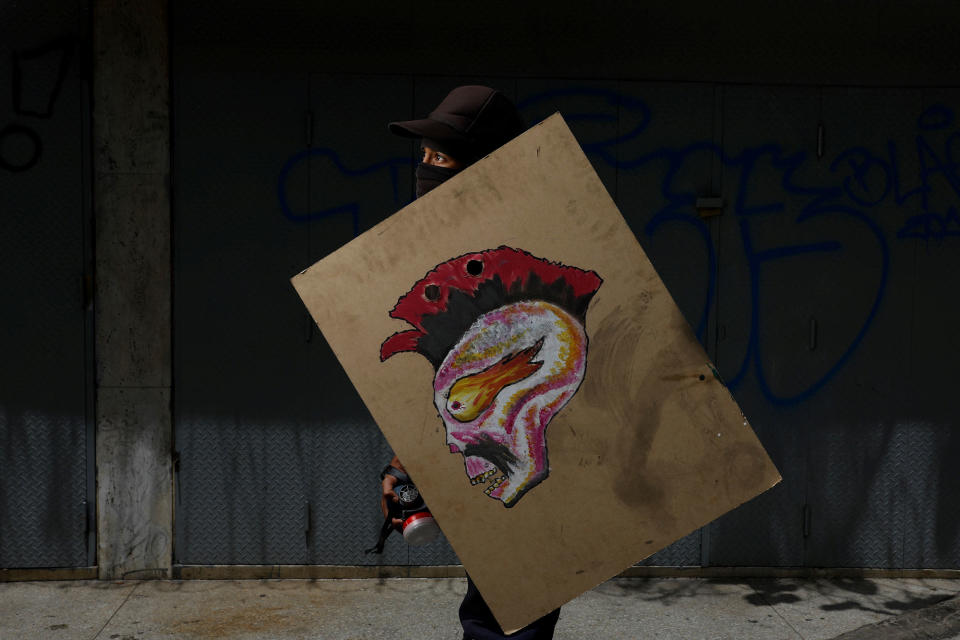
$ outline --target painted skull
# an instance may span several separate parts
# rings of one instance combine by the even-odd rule
[[[432,270],[398,301],[390,316],[406,320],[418,328],[392,335],[381,346],[382,361],[400,351],[418,351],[435,365],[434,402],[444,424],[450,452],[463,454],[466,473],[473,485],[485,485],[485,494],[510,507],[549,475],[546,434],[547,425],[577,391],[585,374],[587,343],[583,320],[590,300],[603,281],[595,273],[543,260],[509,247],[456,257]]]

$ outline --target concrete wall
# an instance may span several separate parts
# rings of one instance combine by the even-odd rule
[[[96,317],[98,562],[100,578],[164,576],[169,573],[172,551],[171,376],[170,203],[169,106],[167,6],[165,0],[140,1],[100,0],[94,3],[93,84],[93,125],[95,216]]]

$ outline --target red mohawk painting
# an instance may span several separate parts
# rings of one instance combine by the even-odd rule
[[[418,351],[437,367],[449,348],[470,324],[479,316],[508,302],[529,299],[539,299],[556,303],[577,317],[582,323],[590,300],[603,281],[596,273],[535,257],[522,250],[502,246],[496,249],[465,254],[442,263],[429,272],[401,297],[390,313],[391,317],[409,322],[417,329],[395,333],[381,345],[381,361],[402,351]]]
[[[466,471],[473,484],[488,484],[484,493],[510,507],[549,475],[545,431],[548,424],[577,391],[585,374],[587,341],[584,325],[587,306],[603,281],[595,272],[544,260],[519,249],[504,247],[462,255],[435,267],[399,299],[389,316],[406,321],[417,328],[393,334],[381,346],[381,361],[403,351],[415,351],[425,356],[435,367],[434,402],[446,427],[446,438],[451,452],[464,455]]]

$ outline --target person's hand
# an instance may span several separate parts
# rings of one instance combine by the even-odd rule
[[[387,500],[397,503],[399,499],[394,490],[398,482],[397,478],[390,474],[385,474],[382,483],[381,509],[385,519],[389,513]],[[398,518],[392,518],[391,520],[395,530],[401,531],[402,527],[402,520]],[[390,464],[400,470],[405,471],[402,465],[395,455]]]

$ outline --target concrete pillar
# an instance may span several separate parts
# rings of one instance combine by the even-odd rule
[[[163,577],[170,575],[173,538],[171,380],[171,274],[170,141],[167,0],[95,0],[93,18],[93,114],[96,310],[96,432],[98,564],[101,579]]]

